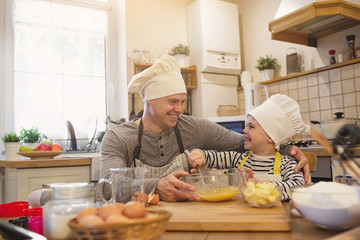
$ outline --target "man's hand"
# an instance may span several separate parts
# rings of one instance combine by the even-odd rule
[[[193,193],[190,193],[195,190],[194,187],[178,179],[181,177],[185,177],[189,175],[190,174],[182,170],[178,171],[168,175],[165,177],[159,180],[157,186],[155,193],[159,194],[161,200],[171,202],[189,200],[187,199],[193,200],[200,201],[200,197]]]
[[[305,181],[307,183],[308,178],[309,180],[310,171],[309,164],[308,160],[304,154],[297,146],[293,146],[291,149],[290,154],[291,156],[295,158],[295,159],[298,163],[295,168],[294,171],[295,173],[302,169],[303,169]]]

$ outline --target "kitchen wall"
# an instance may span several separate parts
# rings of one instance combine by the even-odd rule
[[[278,58],[281,68],[276,76],[286,76],[286,50],[291,47],[296,48],[297,52],[304,56],[304,64],[305,70],[322,67],[329,63],[328,50],[335,49],[337,53],[342,52],[346,52],[347,46],[345,36],[351,33],[356,34],[357,45],[359,45],[360,35],[360,26],[354,27],[321,39],[318,42],[318,48],[310,47],[278,41],[271,40],[271,34],[268,29],[268,24],[274,17],[282,0],[225,0],[238,5],[239,15],[240,37],[242,65],[242,70],[246,70],[251,72],[255,83],[261,81],[261,76],[259,71],[255,67],[257,58],[268,54]],[[174,0],[170,1],[164,0],[126,0],[127,42],[127,48],[128,52],[135,48],[150,50],[155,58],[161,55],[178,43],[187,43],[187,6],[195,0]],[[243,93],[239,90],[239,101],[240,111],[244,111]],[[132,65],[128,64],[128,74],[130,78],[132,74]],[[137,101],[136,109],[142,109],[143,102]],[[309,113],[304,115],[307,120],[311,118]],[[324,113],[320,117],[321,119],[328,115]]]
[[[335,112],[344,112],[345,118],[360,118],[360,63],[354,64],[337,68],[318,72],[299,77],[292,78],[278,82],[275,82],[267,85],[270,95],[277,93],[285,94],[298,101],[303,119],[306,124],[310,124],[310,120],[323,121],[333,118]],[[320,125],[312,125],[312,129],[318,128]]]

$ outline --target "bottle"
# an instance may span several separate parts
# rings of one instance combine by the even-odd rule
[[[329,50],[330,60],[330,64],[335,64],[336,63],[335,54],[335,50]]]
[[[354,59],[356,58],[355,53],[355,35],[348,35],[346,36],[348,47],[348,60]]]
[[[83,208],[90,207],[94,207],[93,190],[93,184],[82,182],[75,182],[73,183],[57,183],[49,184],[51,191],[50,196],[50,200],[44,205],[43,210],[44,236],[50,239],[75,239],[75,237],[68,225],[69,220],[75,217]]]

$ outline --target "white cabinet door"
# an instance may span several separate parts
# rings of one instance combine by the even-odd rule
[[[4,202],[23,201],[27,201],[28,196],[33,190],[42,188],[42,184],[48,184],[58,182],[90,182],[90,166],[72,166],[70,167],[60,167],[38,168],[31,168],[21,169],[7,168],[5,169],[4,184]]]

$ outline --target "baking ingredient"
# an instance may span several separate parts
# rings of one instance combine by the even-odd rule
[[[198,191],[197,192],[197,193],[201,199],[208,201],[214,201],[212,202],[219,201],[223,201],[228,200],[234,197],[239,193],[240,193],[240,189],[236,187],[230,186],[223,188],[205,188]]]
[[[37,151],[51,151],[51,149],[50,145],[46,144],[42,144],[38,145],[35,149]]]
[[[145,203],[149,202],[148,201],[148,195],[145,193],[143,193],[139,191],[135,192],[134,196],[132,196],[131,200],[134,201],[139,201]]]
[[[19,149],[19,153],[20,152],[35,151],[35,148],[31,146],[26,145],[22,145]]]
[[[44,236],[45,236],[49,239],[75,239],[75,237],[71,229],[69,228],[68,223],[72,218],[76,217],[76,215],[58,215],[50,214],[52,215],[47,215],[44,220]]]
[[[131,219],[136,218],[141,218],[145,216],[146,211],[145,207],[141,202],[137,201],[128,201],[124,206],[123,211],[122,209],[122,214]]]
[[[114,215],[110,215],[106,220],[106,223],[125,223],[129,222],[129,218],[128,218],[125,216],[121,214],[112,214]]]
[[[159,195],[157,194],[151,193],[148,195],[148,199],[147,203],[151,205],[155,205],[159,202],[160,198],[159,200]]]
[[[62,150],[61,145],[54,143],[56,144],[52,144],[50,147],[52,152],[53,151],[61,151]]]
[[[76,218],[78,222],[84,217],[90,215],[96,215],[97,213],[97,209],[93,207],[87,207],[89,208],[85,208],[81,210],[78,214]]]
[[[121,211],[119,207],[114,204],[106,204],[102,206],[98,209],[97,215],[101,217],[104,220],[106,220],[110,215],[115,214],[121,214]]]
[[[80,221],[78,222],[80,226],[87,227],[89,228],[94,227],[99,225],[104,224],[104,219],[96,215],[87,215],[80,219]]]
[[[258,183],[256,184],[253,182],[251,182],[246,184],[246,189],[244,189],[243,194],[245,198],[250,204],[255,205],[265,205],[272,204],[279,199],[280,195],[280,194],[273,183],[269,182]]]
[[[117,207],[119,209],[120,213],[121,213],[124,206],[124,204],[122,203],[113,203],[113,205]]]
[[[352,194],[356,197],[356,188],[343,184],[335,182],[319,182],[309,187],[297,189],[295,193],[310,193],[308,194],[297,194],[301,200],[301,204],[306,205],[313,207],[320,208],[336,208],[347,207],[358,204],[357,198],[346,198],[342,197]]]

